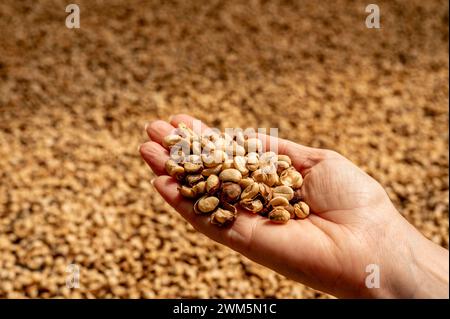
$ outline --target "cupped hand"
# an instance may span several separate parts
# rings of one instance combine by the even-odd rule
[[[182,122],[191,127],[194,119],[187,115],[178,115],[171,118],[170,123],[158,120],[149,124],[146,129],[151,140],[140,147],[141,155],[158,177],[154,181],[154,186],[164,199],[180,213],[196,229],[216,241],[230,247],[251,259],[301,283],[339,297],[412,297],[418,294],[417,280],[412,280],[418,273],[414,261],[416,257],[415,250],[425,246],[423,237],[396,211],[383,188],[376,181],[345,158],[334,151],[307,147],[286,140],[267,137],[267,143],[278,143],[278,153],[290,156],[294,166],[304,176],[304,183],[301,189],[304,200],[310,206],[312,214],[305,220],[292,220],[282,225],[270,223],[267,218],[241,210],[231,227],[220,228],[210,224],[209,217],[196,215],[193,211],[192,201],[184,198],[178,193],[176,181],[165,173],[164,165],[170,154],[162,145],[163,138]],[[446,255],[448,260],[448,251],[437,253]]]

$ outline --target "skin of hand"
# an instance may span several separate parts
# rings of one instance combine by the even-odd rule
[[[229,228],[220,228],[210,224],[208,216],[198,216],[193,211],[191,201],[184,198],[177,192],[177,182],[165,173],[164,165],[170,154],[162,145],[162,139],[182,122],[191,127],[194,119],[187,115],[176,115],[171,118],[170,123],[160,120],[147,124],[146,129],[151,141],[140,145],[140,154],[158,177],[153,181],[153,185],[166,201],[172,206],[196,229],[212,239],[237,251],[258,263],[264,265],[289,278],[334,296],[348,298],[448,298],[449,251],[426,239],[398,213],[380,184],[344,157],[333,151],[307,147],[282,139],[276,139],[279,153],[290,156],[294,166],[304,177],[302,195],[313,213],[305,220],[292,220],[282,225],[274,224],[259,215],[240,210],[236,221]],[[366,279],[372,272],[365,267],[375,264],[379,270],[379,288],[367,288]],[[270,136],[267,142],[274,142]]]

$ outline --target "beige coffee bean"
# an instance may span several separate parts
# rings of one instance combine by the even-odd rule
[[[203,169],[201,173],[203,176],[218,175],[219,175],[222,170],[222,164],[221,164],[214,167],[206,168]]]
[[[249,138],[244,142],[244,146],[246,150],[249,154],[251,152],[255,152],[259,153],[262,152],[263,148],[262,142],[260,139],[256,138]]]
[[[188,175],[185,177],[185,181],[187,184],[187,185],[192,187],[193,186],[199,182],[204,180],[204,179],[203,175],[199,174],[194,174],[196,175]]]
[[[248,187],[248,186],[256,182],[252,179],[254,178],[249,177],[245,177],[240,180],[239,184],[243,190],[244,189]]]
[[[247,210],[255,213],[259,212],[263,209],[263,205],[261,201],[258,199],[247,198],[240,201],[239,203],[241,206],[243,208]]]
[[[222,165],[222,170],[223,170],[227,169],[232,168],[234,167],[233,160],[231,159],[227,159]]]
[[[273,197],[273,192],[272,188],[268,186],[269,185],[263,183],[259,183],[259,193],[262,199],[264,204],[267,204]]]
[[[278,154],[280,155],[277,156],[277,160],[280,161],[284,162],[288,164],[290,167],[292,164],[292,162],[289,156],[285,155]]]
[[[224,182],[221,187],[221,189],[220,198],[222,202],[234,203],[239,200],[239,198],[241,194],[241,188],[238,184],[231,182]]]
[[[204,181],[200,181],[192,187],[192,189],[194,192],[196,197],[197,197],[204,194],[206,191],[206,182]]]
[[[251,175],[255,182],[260,183],[265,183],[267,179],[267,174],[262,171],[262,169],[256,169]]]
[[[259,193],[260,189],[260,187],[258,183],[254,183],[245,188],[241,194],[241,198],[244,199],[252,199],[256,197]]]
[[[265,183],[269,186],[279,185],[280,181],[279,177],[276,172],[268,174],[267,175]]]
[[[183,138],[182,136],[173,134],[171,135],[169,135],[165,136],[162,143],[165,148],[170,148],[174,146],[176,144],[180,142]]]
[[[180,185],[182,186],[178,186],[178,189],[180,193],[183,197],[190,198],[195,198],[197,195],[192,188],[188,187],[184,185]]]
[[[210,220],[211,223],[219,226],[223,226],[230,223],[234,221],[236,217],[236,213],[225,209],[219,208],[211,215]]]
[[[246,175],[250,172],[249,171],[246,166],[246,158],[243,156],[235,156],[233,160],[233,164],[234,168],[240,171],[242,175]]]
[[[185,173],[185,169],[173,160],[167,160],[165,164],[165,168],[168,174],[178,180],[180,180],[184,177]]]
[[[289,206],[289,201],[284,197],[274,197],[269,203],[272,207],[281,206]]]
[[[275,207],[269,214],[268,216],[270,220],[271,221],[275,223],[287,223],[291,217],[289,212],[285,209],[282,207]]]
[[[290,167],[290,165],[285,161],[279,161],[276,163],[277,173],[279,175],[284,171]]]
[[[194,163],[190,162],[186,162],[185,164],[184,162],[184,169],[187,174],[196,174],[201,172],[203,168],[203,165],[201,164]]]
[[[303,180],[302,176],[299,172],[294,169],[288,169],[284,171],[283,171],[281,175],[280,176],[280,180],[281,184],[291,187],[294,189],[297,189],[301,187],[303,183]]]
[[[204,196],[200,198],[199,198],[195,204],[194,207],[194,211],[196,214],[200,214],[209,213],[213,211],[217,208],[219,204],[219,200],[217,197],[211,196]]]
[[[206,192],[209,194],[213,194],[217,192],[219,190],[220,186],[220,181],[217,175],[209,175],[206,181]]]
[[[219,179],[224,182],[229,182],[240,183],[238,182],[242,179],[242,175],[241,172],[236,169],[235,169],[229,168],[231,169],[226,169],[221,172],[219,176]]]
[[[291,200],[294,196],[294,192],[292,188],[288,186],[282,185],[284,186],[278,186],[274,188],[273,189],[273,197],[284,197],[289,200]]]
[[[214,167],[225,162],[228,158],[227,154],[224,151],[220,150],[215,150],[207,154],[202,154],[202,160],[205,167]]]
[[[259,157],[258,153],[252,152],[248,154],[247,155],[247,161],[246,166],[249,171],[256,171],[259,167]]]
[[[301,201],[300,202],[293,205],[294,209],[294,212],[297,218],[302,219],[303,219],[309,216],[310,212],[310,208],[309,207],[305,202]]]
[[[244,147],[243,146],[238,144],[237,142],[233,141],[231,148],[231,153],[235,156],[245,156],[246,152]]]

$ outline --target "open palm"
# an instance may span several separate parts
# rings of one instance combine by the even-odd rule
[[[395,210],[383,188],[373,179],[338,153],[331,151],[307,147],[282,139],[277,140],[279,153],[289,155],[294,165],[305,177],[301,195],[311,208],[312,214],[306,220],[290,220],[287,224],[281,225],[271,223],[268,219],[245,211],[239,211],[238,217],[231,227],[222,229],[211,225],[207,217],[196,215],[192,208],[192,202],[182,197],[177,190],[177,182],[165,173],[164,164],[169,156],[168,150],[161,145],[163,137],[169,134],[181,121],[191,126],[194,119],[186,115],[177,115],[171,119],[170,123],[163,121],[155,121],[146,128],[151,141],[141,145],[140,151],[143,158],[158,176],[154,182],[154,186],[167,202],[177,210],[196,229],[216,241],[228,246],[253,260],[270,268],[290,278],[317,289],[339,296],[369,296],[373,293],[365,287],[366,267],[370,264],[380,265],[386,273],[391,267],[391,260],[385,256],[393,252],[382,249],[393,245],[382,241],[391,240],[392,236],[383,236],[399,231],[398,227],[405,227],[403,219]]]

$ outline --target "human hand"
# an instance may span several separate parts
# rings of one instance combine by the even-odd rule
[[[239,210],[239,216],[229,228],[220,228],[210,225],[208,217],[196,215],[193,211],[192,202],[179,194],[176,181],[166,174],[164,165],[170,154],[162,145],[162,141],[181,121],[191,126],[194,119],[186,115],[176,115],[169,122],[156,121],[147,126],[147,132],[151,140],[140,147],[140,153],[158,177],[154,181],[154,186],[167,202],[172,206],[196,229],[216,241],[228,246],[253,260],[295,280],[322,291],[341,297],[448,297],[448,251],[428,241],[397,212],[380,184],[338,153],[332,151],[307,147],[282,139],[277,139],[279,153],[290,156],[294,166],[304,177],[304,183],[301,189],[304,200],[310,206],[312,213],[306,220],[291,220],[285,225],[275,225],[262,216]],[[366,287],[366,267],[371,264],[378,265],[380,272],[380,288],[371,288]]]

